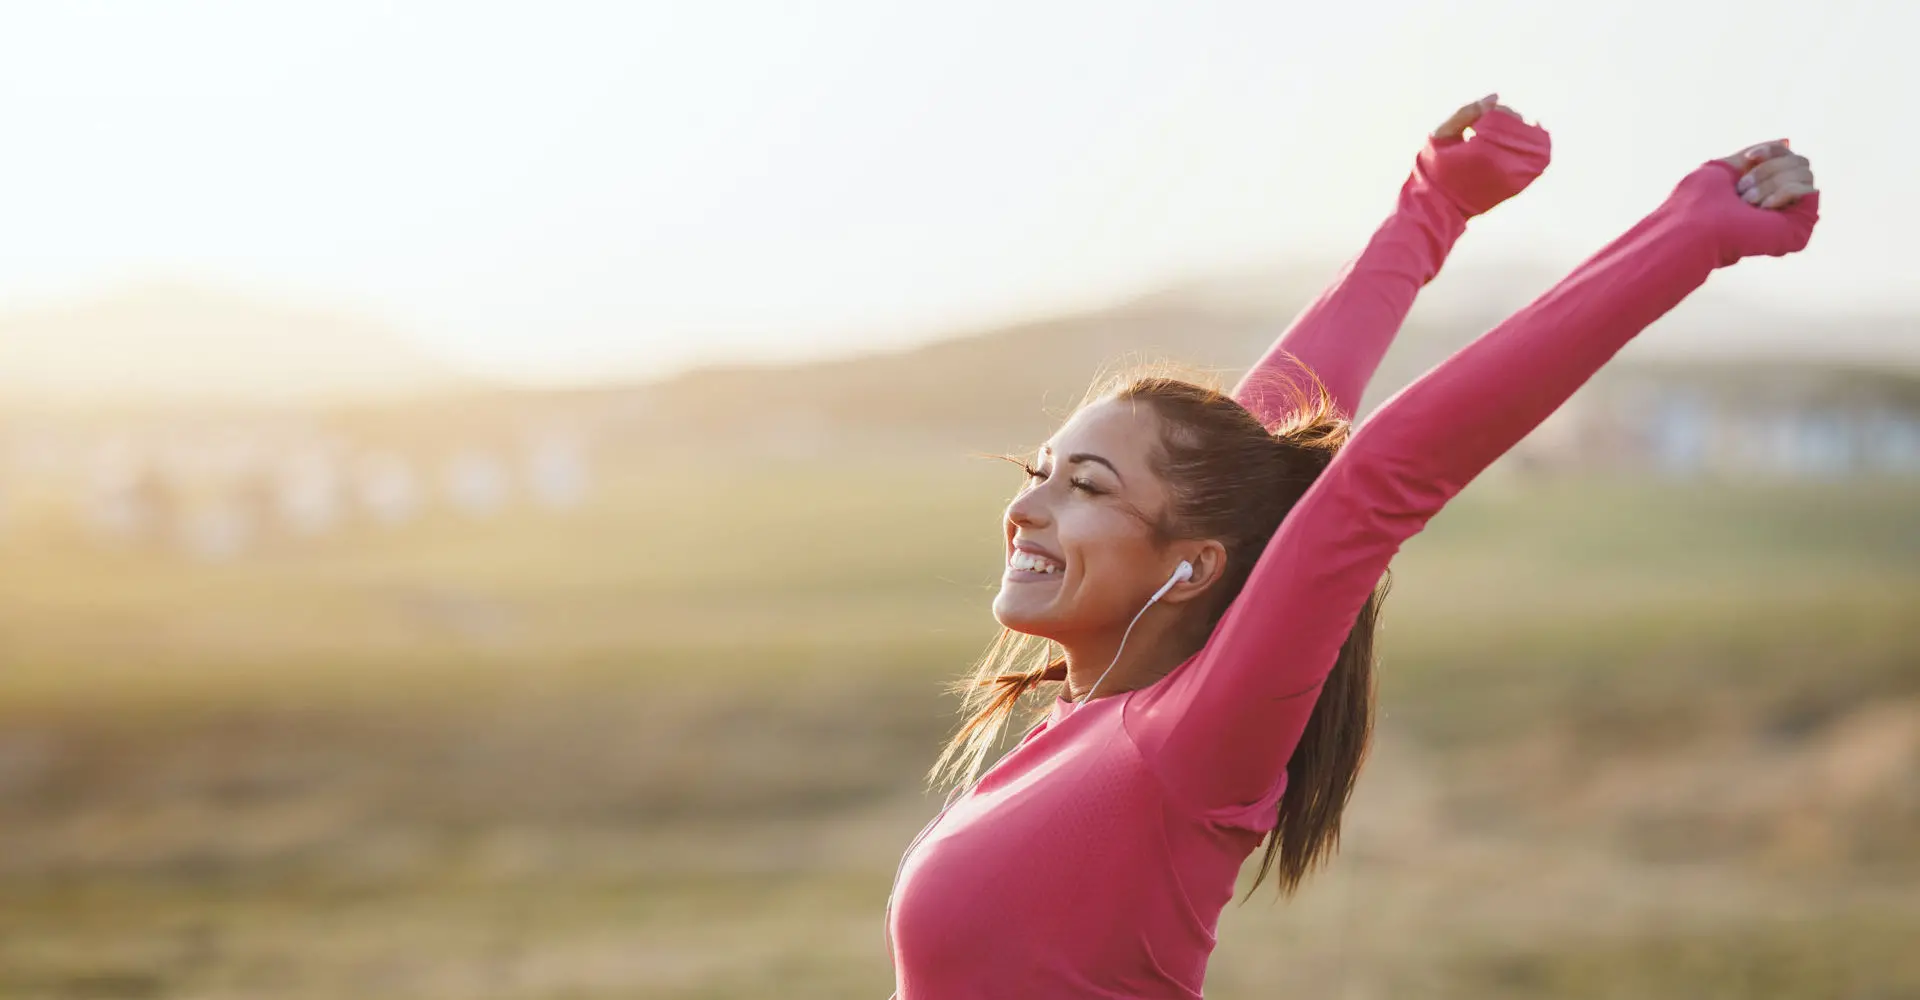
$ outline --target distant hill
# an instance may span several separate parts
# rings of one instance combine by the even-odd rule
[[[1201,366],[1240,366],[1272,332],[1271,324],[1254,317],[1217,313],[1169,304],[1144,303],[1120,309],[1035,321],[900,352],[880,353],[789,367],[730,367],[696,371],[642,390],[650,405],[680,425],[723,436],[765,429],[777,433],[797,421],[878,435],[896,431],[917,437],[950,429],[955,441],[1008,437],[1020,440],[1054,420],[1046,415],[1077,404],[1096,371],[1130,357],[1142,360],[1175,359]]]
[[[1084,393],[1096,374],[1137,361],[1170,360],[1212,372],[1229,385],[1333,276],[1330,267],[1201,280],[1113,306],[966,334],[918,347],[797,365],[719,367],[700,370],[648,386],[600,392],[643,406],[658,433],[712,442],[811,436],[833,442],[887,439],[976,448],[1024,447],[1037,442]],[[1663,321],[1596,381],[1598,385],[1643,376],[1768,385],[1770,392],[1795,383],[1850,386],[1857,378],[1920,382],[1920,366],[1888,366],[1869,351],[1832,350],[1829,356],[1811,355],[1805,344],[1878,345],[1914,342],[1920,335],[1920,322],[1898,318],[1853,319],[1810,334],[1802,318],[1772,314],[1700,297]],[[1551,274],[1449,276],[1425,293],[1369,390],[1363,413],[1551,285]]]
[[[322,409],[363,428],[415,427],[455,435],[581,415],[643,451],[666,445],[699,449],[743,443],[809,453],[881,443],[939,450],[1024,448],[1041,439],[1082,396],[1097,374],[1139,362],[1172,361],[1231,383],[1333,276],[1338,266],[1330,263],[1193,280],[1113,305],[960,334],[920,346],[786,365],[711,367],[655,382],[534,390],[483,383],[429,357],[391,330],[348,314],[302,309],[176,286],[145,286],[95,300],[0,316],[0,410],[24,405],[145,407],[154,403],[192,412],[289,406]],[[1920,365],[1892,365],[1893,345],[1920,345],[1920,321],[1897,317],[1833,318],[1817,321],[1714,299],[1698,295],[1644,336],[1600,381],[1650,374],[1788,391],[1802,381],[1844,393],[1860,371],[1908,381]],[[1554,273],[1524,264],[1449,274],[1424,293],[1363,404],[1363,413],[1550,285]]]
[[[279,404],[382,398],[468,386],[470,381],[384,327],[343,313],[297,308],[181,286],[156,284],[127,288],[102,297],[0,315],[0,399],[10,405]]]
[[[1244,282],[1228,280],[1182,285],[1106,308],[1054,316],[956,336],[908,349],[876,352],[795,365],[710,367],[614,395],[638,395],[663,425],[711,439],[793,434],[797,426],[857,438],[894,437],[979,447],[1019,447],[1034,442],[1080,399],[1098,374],[1164,362],[1230,384],[1325,283],[1332,271],[1303,268]],[[1452,341],[1444,322],[1412,321],[1392,366],[1407,374]]]

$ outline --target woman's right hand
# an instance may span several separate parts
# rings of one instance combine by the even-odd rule
[[[1682,180],[1668,200],[1668,208],[1682,213],[1689,226],[1697,227],[1712,236],[1723,267],[1749,256],[1784,256],[1806,248],[1818,219],[1819,192],[1814,185],[1809,162],[1779,141],[1751,147],[1729,157],[1707,162]]]
[[[1551,159],[1551,138],[1544,128],[1526,123],[1518,113],[1498,102],[1498,94],[1464,105],[1435,130],[1418,158],[1416,169],[1468,218],[1483,214],[1521,191],[1544,172]]]

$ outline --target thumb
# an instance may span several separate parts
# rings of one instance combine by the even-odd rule
[[[1490,94],[1480,100],[1464,105],[1431,133],[1433,139],[1459,139],[1469,127],[1498,104],[1498,94]]]

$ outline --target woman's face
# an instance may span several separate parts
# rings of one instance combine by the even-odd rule
[[[1007,508],[1004,524],[1007,562],[994,606],[995,618],[1006,628],[1063,642],[1125,627],[1179,563],[1152,529],[1170,502],[1165,484],[1152,472],[1150,456],[1160,433],[1159,421],[1148,404],[1109,400],[1083,407],[1054,434],[1030,465],[1035,473]]]

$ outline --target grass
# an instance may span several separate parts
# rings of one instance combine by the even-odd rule
[[[1860,914],[1829,920],[1809,920],[1792,916],[1764,917],[1706,930],[1684,927],[1615,939],[1579,940],[1548,949],[1513,950],[1490,944],[1456,962],[1453,995],[1497,1000],[1544,997],[1574,1000],[1791,1000],[1804,997],[1901,998],[1920,996],[1920,961],[1913,960],[1911,942],[1920,938],[1920,923],[1912,913]]]
[[[197,565],[152,552],[97,552],[52,529],[0,536],[0,997],[729,997],[883,995],[889,983],[879,918],[897,853],[932,809],[919,780],[953,719],[941,691],[990,637],[998,510],[1011,481],[995,462],[858,468],[784,465],[627,478],[574,517],[528,513],[282,545],[227,564]],[[1208,995],[1261,996],[1289,990],[1361,996],[1910,996],[1920,965],[1899,946],[1920,924],[1910,893],[1920,861],[1920,485],[1883,484],[1823,489],[1488,481],[1403,552],[1387,616],[1380,744],[1354,803],[1343,859],[1284,907],[1257,900],[1226,913]]]

